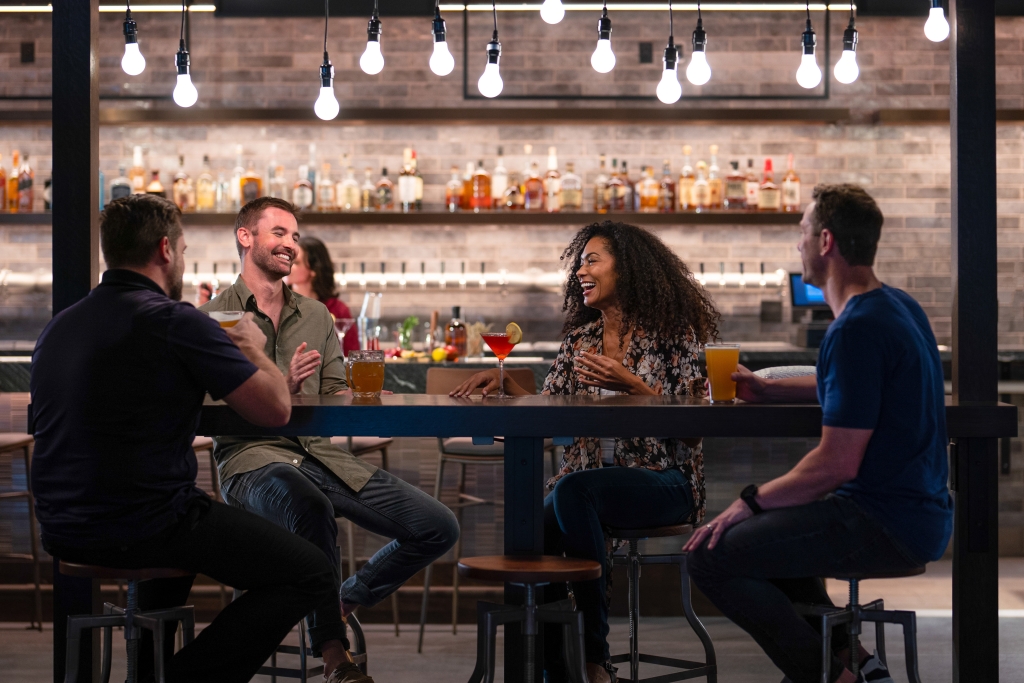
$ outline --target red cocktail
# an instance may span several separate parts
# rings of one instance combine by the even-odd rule
[[[504,381],[503,364],[505,359],[511,352],[516,345],[510,341],[510,337],[508,333],[484,333],[480,336],[498,359],[499,363],[499,389],[497,398],[502,399],[507,397],[504,391]]]

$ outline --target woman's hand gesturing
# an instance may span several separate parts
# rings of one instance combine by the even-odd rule
[[[632,394],[652,394],[656,393],[621,363],[605,356],[584,351],[576,360],[576,371],[579,375],[583,384],[620,392]]]

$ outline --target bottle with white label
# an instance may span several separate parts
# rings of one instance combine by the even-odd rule
[[[759,208],[759,204],[758,197],[760,189],[760,183],[753,167],[754,160],[749,158],[746,175],[746,209],[755,210]]]
[[[787,161],[787,170],[782,183],[782,202],[783,210],[787,212],[799,212],[801,191],[800,178],[794,169],[793,154],[789,154]]]
[[[312,183],[308,180],[309,172],[308,166],[304,165],[300,165],[298,172],[298,177],[293,187],[292,196],[292,203],[301,210],[305,210],[312,207],[314,199],[314,191]]]
[[[503,161],[503,148],[499,147],[496,165],[491,175],[491,184],[492,204],[493,208],[498,209],[503,207],[504,197],[508,184],[508,173]]]
[[[556,148],[552,145],[548,150],[548,169],[544,177],[545,205],[546,212],[559,212],[561,207],[560,200],[561,178],[558,168]]]

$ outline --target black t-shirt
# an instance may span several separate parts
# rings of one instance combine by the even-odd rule
[[[34,350],[30,385],[35,432],[32,485],[44,541],[66,547],[119,545],[151,537],[180,520],[190,500],[204,494],[195,486],[197,463],[192,443],[205,393],[218,400],[244,383],[257,370],[213,319],[188,304],[171,300],[156,283],[131,270],[107,270],[100,285],[83,300],[57,315],[45,328]]]

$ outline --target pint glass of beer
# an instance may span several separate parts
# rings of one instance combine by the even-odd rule
[[[710,384],[710,399],[712,403],[723,403],[735,401],[736,396],[736,382],[731,379],[732,373],[736,372],[739,359],[740,346],[736,344],[708,344],[705,349],[708,380]]]
[[[347,373],[353,397],[358,398],[378,398],[381,394],[383,388],[385,367],[384,352],[380,350],[359,350],[349,352],[347,364]]]

